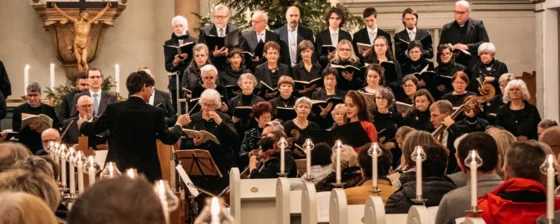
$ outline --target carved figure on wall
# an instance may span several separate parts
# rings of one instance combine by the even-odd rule
[[[111,6],[111,2],[108,2],[105,8],[98,13],[93,19],[89,19],[89,13],[85,10],[81,12],[79,17],[72,17],[58,7],[56,3],[52,3],[53,8],[54,8],[63,16],[73,23],[74,27],[75,37],[73,45],[73,49],[77,62],[79,72],[85,71],[89,69],[87,58],[88,56],[88,44],[89,39],[88,39],[91,29],[91,25],[104,15]]]

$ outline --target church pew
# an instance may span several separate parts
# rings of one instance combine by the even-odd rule
[[[304,182],[304,188],[301,194],[301,224],[317,224],[318,220],[317,199],[316,189],[314,184],[310,182]]]
[[[302,191],[300,190],[290,191],[292,182],[289,178],[278,178],[276,185],[276,204],[277,216],[276,224],[296,224],[300,222],[301,208],[301,199]]]
[[[230,174],[230,214],[235,218],[236,223],[251,224],[274,223],[277,218],[276,211],[276,179],[240,179],[240,173],[238,168],[232,168]]]

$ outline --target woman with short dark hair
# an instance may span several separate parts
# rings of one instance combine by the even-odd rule
[[[257,122],[257,126],[246,131],[243,138],[239,153],[240,160],[238,166],[244,168],[248,163],[248,158],[247,156],[249,152],[257,148],[257,143],[260,138],[261,140],[261,135],[265,126],[267,122],[271,121],[272,117],[271,113],[273,108],[269,102],[260,102],[252,106],[252,116],[255,120]]]
[[[227,64],[222,71],[219,72],[219,84],[222,86],[227,88],[231,86],[237,86],[237,83],[241,75],[245,73],[250,73],[250,69],[247,69],[244,61],[244,57],[240,48],[235,48],[228,52],[227,59]],[[233,97],[239,95],[241,92],[228,92],[229,97]]]
[[[294,80],[301,81],[310,81],[321,77],[321,73],[322,69],[321,65],[313,61],[314,50],[314,46],[312,42],[308,40],[304,40],[298,44],[299,55],[302,59],[292,67],[292,75]],[[312,85],[308,87],[301,89],[297,89],[297,93],[303,96],[311,97],[311,95],[318,85]]]
[[[430,113],[429,109],[430,105],[434,102],[434,100],[430,93],[426,89],[422,89],[417,91],[414,97],[413,109],[406,114],[404,118],[404,125],[409,126],[417,130],[422,130],[431,132],[435,130],[435,129],[430,121]]]
[[[451,45],[447,44],[441,44],[438,48],[436,59],[439,65],[433,70],[436,74],[436,79],[435,84],[436,89],[433,91],[434,99],[439,99],[446,93],[452,91],[452,77],[456,72],[461,71],[465,71],[466,67],[465,66],[455,62],[455,59],[453,53],[453,49]]]
[[[429,61],[423,57],[423,46],[421,42],[416,40],[410,42],[407,49],[408,58],[410,59],[406,63],[402,65],[402,74],[407,75],[416,73],[420,73],[424,71],[434,71],[434,66],[433,62]],[[429,91],[433,91],[434,87],[434,77],[430,76],[431,77],[425,77],[421,75],[416,77],[419,79],[419,88],[425,88],[429,90]]]

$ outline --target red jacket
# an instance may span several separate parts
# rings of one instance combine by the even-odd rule
[[[478,199],[478,209],[483,211],[482,217],[487,224],[499,224],[503,223],[514,224],[520,224],[535,223],[538,217],[542,215],[546,215],[546,189],[542,183],[530,179],[518,178],[513,178],[504,182],[493,191]],[[560,209],[560,198],[555,196],[555,210]]]
[[[366,121],[360,121],[360,123],[364,130],[367,134],[371,142],[377,142],[377,131],[375,127],[372,122]],[[354,149],[358,154],[362,146],[354,148]]]

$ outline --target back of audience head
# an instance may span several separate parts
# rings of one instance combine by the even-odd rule
[[[467,134],[460,142],[458,146],[456,155],[458,162],[460,168],[466,173],[470,168],[466,166],[468,164],[464,164],[465,159],[469,156],[471,150],[476,150],[483,162],[481,166],[478,168],[478,172],[487,173],[495,171],[499,166],[500,157],[498,151],[498,147],[494,139],[488,134],[481,132],[472,132],[474,133]]]
[[[433,145],[438,144],[436,140],[431,134],[431,133],[424,131],[420,131],[414,130],[407,134],[403,143],[403,147],[402,148],[404,160],[406,164],[402,164],[402,166],[407,165],[408,169],[409,168],[415,167],[415,163],[412,159],[411,156],[414,151],[416,146],[427,145]]]
[[[552,150],[556,158],[560,153],[560,126],[554,126],[556,127],[551,127],[546,130],[540,135],[539,140],[539,141],[544,143],[548,145]]]
[[[542,119],[537,126],[537,131],[539,138],[543,132],[549,128],[556,126],[558,126],[558,124],[555,120],[551,119]]]
[[[449,154],[448,150],[440,144],[433,144],[429,145],[422,145],[423,149],[426,155],[426,160],[422,162],[422,177],[435,177],[444,176],[446,172]]]
[[[407,134],[415,130],[415,129],[412,128],[408,126],[402,126],[398,128],[395,135],[395,139],[397,143],[398,147],[402,149],[404,141],[405,138]]]
[[[59,224],[53,212],[39,197],[23,192],[7,192],[0,192],[0,216],[0,223],[7,224],[35,224],[39,223],[44,224]]]
[[[506,163],[504,167],[504,175],[506,180],[513,178],[522,178],[529,179],[543,183],[544,179],[544,175],[540,172],[540,167],[545,160],[547,155],[551,153],[551,149],[545,144],[537,142],[533,140],[527,140],[529,141],[515,142],[507,152],[506,157]]]
[[[49,206],[52,211],[55,211],[60,201],[60,195],[58,187],[56,183],[52,177],[43,174],[39,172],[37,173],[33,173],[25,170],[17,169],[7,171],[0,173],[0,191],[25,192],[36,196],[44,200],[47,205]]]
[[[32,173],[37,173],[46,175],[54,179],[54,170],[51,164],[44,159],[38,156],[30,156],[25,159],[16,161],[17,162],[13,164],[11,168],[14,169],[20,169],[28,171]]]
[[[313,166],[317,165],[322,166],[329,165],[332,163],[331,158],[332,154],[332,150],[328,144],[324,143],[317,143],[311,153],[311,165]]]
[[[32,155],[31,153],[23,144],[10,142],[3,142],[5,143],[0,143],[0,173],[4,170],[9,169],[16,161],[25,159],[26,158]]]
[[[368,152],[372,144],[373,143],[368,143],[361,148],[358,154],[358,162],[361,169],[362,177],[371,179],[373,177],[372,172],[372,168],[373,164],[372,162],[372,158]],[[377,159],[378,161],[378,166],[377,173],[379,178],[385,177],[390,174],[393,157],[390,151],[385,149],[382,143],[378,145],[382,153]]]
[[[489,133],[493,138],[497,144],[499,156],[501,157],[501,161],[500,168],[501,166],[502,168],[505,163],[507,151],[510,149],[511,145],[517,141],[517,138],[512,134],[508,131],[504,130],[496,130],[495,132]]]
[[[342,145],[340,154],[341,160],[340,158],[341,165],[341,169],[345,169],[345,168],[358,166],[357,155],[357,154],[351,146],[347,145]],[[332,152],[331,162],[333,166],[333,167],[336,166],[336,153]],[[334,151],[337,148],[333,148]]]
[[[87,190],[78,198],[68,216],[68,224],[73,224],[77,223],[84,224],[109,224],[124,223],[147,224],[162,224],[166,222],[162,210],[162,205],[159,199],[154,192],[152,185],[144,178],[139,178],[133,179],[125,177],[119,177],[119,178],[104,180],[98,182]]]

